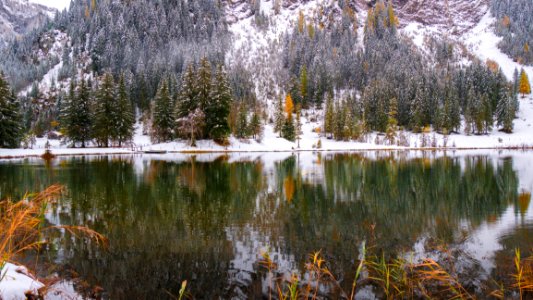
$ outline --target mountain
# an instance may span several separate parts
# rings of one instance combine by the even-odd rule
[[[200,60],[205,57],[213,68],[223,65],[235,103],[230,114],[230,122],[234,128],[238,118],[244,125],[247,120],[246,112],[256,112],[269,127],[281,116],[279,100],[288,96],[305,110],[313,110],[313,116],[305,116],[323,125],[326,103],[330,103],[336,113],[345,112],[338,119],[352,119],[350,132],[363,121],[365,130],[383,132],[387,129],[388,115],[397,115],[398,126],[417,132],[430,127],[439,132],[460,132],[485,134],[501,123],[502,98],[508,98],[509,84],[517,64],[497,66],[499,61],[486,61],[491,57],[507,55],[517,62],[526,63],[532,59],[528,43],[530,19],[520,16],[519,5],[526,5],[528,0],[507,1],[503,0],[391,0],[197,0],[165,0],[111,1],[75,0],[68,11],[62,12],[49,24],[15,42],[5,50],[0,65],[12,85],[32,111],[26,114],[28,127],[48,128],[50,123],[58,119],[70,82],[89,78],[94,91],[106,73],[124,79],[128,94],[146,128],[151,128],[152,108],[157,94],[165,84],[175,102],[182,101],[181,91],[195,81],[184,82],[184,71],[194,74]],[[476,44],[483,35],[490,39],[491,55],[484,55]],[[502,36],[510,43],[498,44]],[[336,132],[335,139],[344,135]],[[337,128],[349,125],[338,123]],[[506,26],[508,18],[513,26]]]
[[[44,24],[55,14],[56,10],[39,4],[32,3],[27,0],[2,0],[0,3],[0,45],[11,39],[19,37],[29,32],[30,31],[38,28]]]

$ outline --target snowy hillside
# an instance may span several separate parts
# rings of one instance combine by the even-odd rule
[[[433,116],[427,117],[423,134],[411,125],[412,112],[401,111],[404,115],[400,126],[407,129],[399,132],[402,142],[386,143],[383,129],[373,129],[362,139],[333,138],[324,134],[325,104],[325,90],[315,93],[302,113],[302,130],[299,144],[281,138],[274,125],[277,102],[301,88],[302,64],[306,64],[310,72],[337,72],[336,68],[347,67],[338,74],[312,75],[309,86],[316,89],[324,77],[330,86],[335,107],[352,100],[360,114],[365,105],[363,95],[381,71],[387,74],[392,71],[395,63],[387,61],[372,71],[367,65],[375,59],[365,40],[368,18],[384,13],[385,5],[380,8],[376,1],[356,0],[347,1],[325,0],[227,0],[220,16],[216,15],[215,21],[200,17],[206,23],[186,28],[187,22],[178,21],[176,26],[184,26],[183,32],[198,31],[190,36],[201,34],[203,26],[219,33],[208,46],[200,43],[184,48],[182,44],[190,42],[180,38],[164,44],[164,37],[174,33],[165,24],[171,19],[158,22],[162,27],[147,36],[166,47],[162,49],[154,49],[153,40],[132,41],[149,22],[154,22],[156,14],[165,14],[155,8],[148,20],[123,20],[130,17],[126,8],[119,17],[117,28],[124,30],[125,22],[142,25],[122,36],[105,27],[86,32],[87,41],[56,28],[44,34],[51,37],[51,47],[46,51],[35,49],[35,57],[53,57],[53,63],[40,79],[20,91],[19,95],[41,106],[33,112],[40,118],[39,111],[46,106],[47,116],[43,123],[54,121],[54,102],[65,97],[70,80],[84,78],[98,80],[105,71],[122,72],[131,87],[131,98],[144,124],[138,124],[133,141],[134,149],[154,149],[172,151],[253,151],[270,150],[274,151],[315,150],[321,143],[321,150],[344,150],[398,148],[519,148],[532,146],[531,120],[533,116],[533,98],[519,98],[519,109],[512,134],[502,133],[494,112],[491,120],[479,130],[464,130],[470,125],[462,114],[457,125],[451,127],[452,134],[443,136]],[[262,115],[263,134],[259,139],[239,139],[231,136],[229,146],[220,146],[211,141],[200,141],[197,148],[188,147],[188,140],[176,140],[154,145],[150,142],[150,115],[141,113],[156,96],[161,75],[169,70],[179,70],[169,82],[179,86],[181,72],[191,60],[199,59],[194,49],[203,48],[208,49],[200,51],[215,59],[213,63],[224,63],[234,87],[241,87],[243,78],[251,83],[253,97],[238,100],[247,102],[249,112],[258,110]],[[378,53],[377,57],[390,55],[397,56],[404,69],[412,61],[424,66],[416,66],[413,74],[402,74],[398,77],[413,76],[412,84],[399,85],[404,89],[417,88],[417,77],[441,76],[447,65],[459,70],[479,62],[483,66],[488,59],[495,62],[507,79],[512,81],[514,71],[524,67],[499,50],[498,44],[502,39],[495,34],[496,19],[491,16],[488,0],[451,0],[447,1],[403,0],[393,2],[397,20],[398,37],[376,42],[376,53],[382,50],[387,43],[396,43],[397,53]],[[76,30],[87,30],[85,22],[89,22],[93,13],[109,14],[107,10],[80,5],[73,7],[87,19],[76,20]],[[36,154],[41,153],[47,138],[39,138],[35,150],[24,151],[0,150],[1,156],[16,156],[22,153]],[[65,144],[53,139],[51,146],[58,155],[70,153]],[[440,62],[438,47],[453,50],[453,55]],[[120,150],[93,150],[97,153],[114,152],[130,152],[131,147]],[[9,0],[11,4],[35,6],[23,0]],[[435,108],[444,108],[441,93],[437,99]],[[60,24],[71,24],[67,14],[60,18]],[[525,66],[524,71],[533,79],[533,67]],[[199,16],[216,8],[205,9],[196,7]],[[197,15],[191,13],[183,20],[197,21]],[[227,22],[227,30],[216,21],[219,17]],[[353,49],[354,56],[349,52],[340,53],[344,47]],[[311,49],[303,48],[298,42],[306,43]],[[313,57],[318,53],[332,57]],[[320,35],[320,39],[314,39],[315,32]],[[403,106],[411,107],[417,104],[408,103]],[[436,85],[443,89],[444,81]],[[468,95],[472,102],[477,96]],[[114,23],[112,17],[104,22]],[[433,87],[418,88],[423,91]],[[30,95],[38,90],[38,96]],[[80,154],[87,150],[75,150]],[[330,44],[319,45],[316,41]]]

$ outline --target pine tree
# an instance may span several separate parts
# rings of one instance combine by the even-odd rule
[[[98,144],[107,147],[109,147],[111,141],[116,139],[116,128],[118,113],[118,108],[116,104],[114,81],[113,77],[110,73],[106,73],[99,89],[97,92],[95,107],[93,118],[94,122],[93,127],[93,136],[96,140]]]
[[[281,97],[279,97],[278,100],[276,107],[275,114],[275,118],[274,123],[275,121],[274,127],[274,131],[280,133],[280,137],[283,136],[281,132],[285,123],[285,119],[283,111],[283,102]]]
[[[248,122],[246,106],[244,102],[240,102],[242,103],[239,106],[239,110],[236,127],[236,131],[235,134],[237,138],[241,138],[241,139],[249,137],[248,136]]]
[[[423,108],[424,96],[422,90],[423,89],[418,88],[414,99],[412,104],[411,105],[412,109],[411,116],[411,127],[413,131],[417,133],[421,132],[424,126],[423,121],[424,116],[423,113]]]
[[[154,104],[152,120],[152,130],[151,137],[152,141],[160,143],[161,142],[166,142],[172,140],[173,136],[173,128],[175,123],[175,119],[172,108],[173,106],[168,87],[168,83],[164,80],[155,98]]]
[[[230,133],[230,128],[228,119],[230,112],[230,106],[233,101],[231,92],[227,78],[225,73],[221,66],[219,66],[212,84],[210,97],[208,100],[208,104],[205,109],[206,121],[206,129],[210,138],[216,141],[223,141]]]
[[[297,142],[297,147],[300,148],[300,137],[302,133],[301,113],[301,104],[297,104],[296,109],[296,121],[295,134]]]
[[[396,140],[396,136],[398,121],[397,122],[398,107],[398,103],[396,98],[392,98],[389,103],[389,109],[388,120],[385,139],[389,142],[389,146],[394,144]]]
[[[180,92],[178,96],[178,100],[176,108],[176,115],[177,119],[186,117],[198,107],[197,97],[198,95],[198,89],[196,75],[196,71],[191,63],[187,68],[182,77],[182,83]]]
[[[73,147],[75,147],[76,143],[75,139],[76,135],[75,130],[75,125],[74,118],[76,105],[75,101],[76,97],[75,90],[75,83],[73,79],[70,82],[68,94],[64,100],[63,106],[61,112],[60,118],[62,127],[62,131],[65,133],[65,138],[73,142]]]
[[[334,113],[334,117],[335,115],[334,121],[334,125],[333,134],[335,139],[338,140],[343,140],[344,138],[344,133],[345,119],[346,119],[344,114],[345,110],[343,109],[343,105],[339,104],[335,106]]]
[[[497,117],[498,125],[502,127],[501,131],[508,133],[512,133],[514,125],[513,126],[513,121],[515,117],[516,112],[515,111],[514,99],[515,95],[510,91],[508,91],[506,97],[501,100],[498,104],[496,112]]]
[[[333,98],[331,94],[328,94],[328,96],[326,102],[326,107],[324,121],[324,132],[327,136],[328,132],[330,135],[333,134],[334,126],[334,113]]]
[[[254,111],[254,112],[251,119],[249,127],[249,131],[253,138],[257,140],[258,140],[261,134],[262,129],[260,116],[258,112],[256,111]]]
[[[197,98],[197,102],[199,106],[207,117],[206,110],[209,103],[209,99],[211,95],[212,79],[212,70],[211,65],[208,59],[205,57],[201,59],[197,74],[197,92],[198,90]]]
[[[128,97],[124,80],[124,76],[121,76],[117,93],[118,99],[118,106],[116,124],[116,135],[120,148],[122,145],[122,143],[131,140],[133,137],[134,132],[135,116],[132,105]]]
[[[291,113],[287,119],[286,117],[282,130],[282,137],[290,141],[294,141],[295,139],[295,128],[293,118]]]
[[[17,148],[20,146],[20,142],[22,138],[22,115],[21,115],[18,101],[14,94],[12,93],[3,73],[0,73],[0,148]]]
[[[282,137],[290,141],[294,141],[295,139],[295,128],[294,124],[293,115],[294,106],[291,95],[287,94],[285,101],[285,107],[284,109],[287,116],[284,123],[282,131]]]
[[[70,85],[67,102],[63,111],[62,121],[66,137],[72,142],[75,148],[76,143],[81,142],[81,147],[85,149],[86,141],[90,140],[92,136],[91,129],[92,131],[92,122],[90,92],[84,79],[82,79],[79,85],[77,95],[75,91],[75,83],[72,81]]]
[[[522,95],[522,98],[524,98],[527,93],[527,95],[531,94],[531,88],[527,73],[526,73],[524,69],[522,69],[520,74],[519,93],[523,94]]]
[[[308,102],[308,82],[307,69],[305,65],[304,65],[301,70],[300,75],[300,94],[302,102],[305,106]]]
[[[79,87],[77,101],[77,111],[76,115],[77,123],[79,127],[78,136],[78,141],[81,141],[82,144],[82,148],[85,147],[85,143],[92,138],[92,134],[91,130],[93,124],[91,112],[91,92],[86,82],[82,79]]]

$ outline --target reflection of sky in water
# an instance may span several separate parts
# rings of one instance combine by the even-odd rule
[[[279,178],[279,163],[290,157],[294,157],[297,171],[303,182],[314,187],[321,186],[325,190],[334,188],[332,201],[335,205],[327,206],[331,209],[350,207],[350,202],[358,200],[350,188],[338,187],[339,182],[328,185],[327,171],[323,162],[334,158],[334,153],[323,153],[303,152],[298,154],[284,153],[239,153],[227,155],[224,160],[230,163],[241,162],[260,162],[264,184],[249,207],[251,214],[265,219],[260,220],[244,219],[242,223],[225,223],[222,239],[229,241],[231,246],[228,275],[227,279],[230,285],[247,286],[253,282],[254,274],[261,268],[257,265],[263,251],[268,251],[278,266],[278,270],[286,273],[297,272],[303,264],[301,250],[302,244],[289,245],[290,238],[283,230],[282,220],[276,220],[275,217],[286,218],[291,217],[287,215],[268,214],[267,208],[276,211],[286,208],[284,200],[279,197],[266,201],[265,194],[275,194],[283,189],[283,178]],[[494,217],[484,217],[475,224],[470,218],[463,215],[451,225],[456,234],[462,231],[466,232],[466,239],[458,246],[483,267],[487,275],[496,267],[496,254],[505,248],[502,241],[507,238],[514,239],[518,229],[532,230],[533,226],[533,204],[526,207],[514,207],[520,204],[505,203]],[[481,155],[488,157],[495,171],[508,156],[513,160],[512,168],[518,180],[519,192],[533,190],[533,159],[530,152],[468,151],[455,152],[450,152],[445,155],[457,158],[453,162],[464,172],[467,167],[466,157]],[[134,175],[140,182],[151,169],[151,164],[154,160],[181,163],[191,161],[191,156],[180,154],[167,154],[165,155],[152,155],[134,156],[131,160]],[[431,235],[431,229],[423,229],[417,238],[417,242],[412,241],[409,245],[414,253],[415,258],[431,257],[432,253],[424,248],[425,243]],[[62,217],[73,213],[69,201],[57,205],[47,213],[46,218],[51,224],[60,224]],[[394,158],[402,162],[407,162],[412,158],[424,157],[430,160],[444,156],[442,152],[429,153],[417,152],[393,152]],[[390,154],[386,152],[358,153],[362,160],[374,160],[378,158],[387,158]],[[82,219],[90,223],[96,223],[102,211],[84,211],[83,217],[72,219]],[[222,154],[201,154],[194,157],[195,162],[210,162],[220,157]],[[69,158],[60,158],[52,162],[53,166],[68,167]],[[57,258],[71,257],[74,253],[63,253],[64,249],[60,248]],[[400,210],[399,214],[407,218],[413,213]],[[306,241],[306,243],[320,246],[319,241]],[[320,222],[319,226],[326,227],[330,225]],[[89,161],[99,156],[85,158]],[[264,279],[262,289],[267,288]],[[388,214],[397,212],[393,208]],[[336,245],[333,241],[327,246]],[[315,233],[313,229],[306,233]],[[284,220],[291,223],[295,220]],[[320,228],[325,232],[333,232]],[[339,210],[332,213],[339,214]],[[434,218],[439,216],[428,216]]]
[[[529,205],[528,209],[524,215],[521,214],[519,209],[515,208],[514,205],[510,205],[497,221],[493,222],[494,223],[485,222],[471,232],[468,239],[464,245],[465,249],[477,260],[479,261],[488,274],[495,267],[494,256],[496,252],[503,249],[503,247],[499,241],[508,235],[512,235],[515,230],[520,227],[526,227],[533,228],[533,205]]]
[[[526,212],[522,212],[511,203],[497,220],[485,221],[473,228],[468,220],[463,220],[457,230],[467,230],[469,236],[460,246],[462,251],[481,265],[486,274],[480,274],[486,278],[496,266],[494,259],[496,252],[504,249],[500,241],[508,235],[513,235],[518,228],[533,228],[533,205],[528,205]],[[260,253],[268,250],[278,265],[279,271],[287,273],[297,272],[297,265],[302,262],[294,261],[294,256],[281,254],[281,249],[271,249],[269,241],[257,231],[248,226],[244,231],[246,236],[240,236],[230,228],[226,230],[228,240],[233,241],[235,257],[231,262],[235,270],[239,270],[243,273],[237,276],[243,276],[245,281],[249,279],[250,274],[254,272],[254,266],[261,257]],[[513,168],[517,173],[519,181],[519,192],[529,192],[533,190],[533,164],[533,158],[529,152],[504,153],[493,151],[488,154],[496,165],[503,159],[513,157]],[[327,154],[320,154],[306,152],[296,155],[301,174],[304,179],[315,184],[321,184],[324,176],[320,163],[321,160],[330,158]],[[427,252],[424,246],[428,236],[420,238],[413,246],[412,252],[404,254],[407,260],[415,260],[434,256],[434,253]],[[274,169],[273,164],[283,157],[287,158],[290,154],[277,154],[274,159],[262,159],[269,154],[252,159],[261,159],[268,170]],[[374,152],[361,155],[369,160],[387,156]],[[403,153],[398,156],[405,159],[418,157],[416,153]],[[450,156],[467,157],[469,153],[459,152]],[[434,153],[429,155],[430,159],[441,157],[442,153]],[[464,160],[460,159],[460,164],[464,172],[465,165]],[[275,179],[269,176],[270,187],[274,186],[272,183]],[[483,154],[474,150],[471,155]],[[229,280],[244,280],[240,278],[229,278]],[[239,161],[238,157],[232,160]],[[250,155],[245,158],[250,160]],[[268,172],[270,176],[273,172]]]

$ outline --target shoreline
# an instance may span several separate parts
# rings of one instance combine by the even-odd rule
[[[122,148],[118,149],[110,148],[71,148],[57,149],[55,150],[82,149],[86,149],[90,151],[81,151],[58,153],[54,153],[53,149],[50,150],[54,157],[94,156],[113,155],[146,155],[148,156],[156,154],[160,155],[173,154],[184,154],[188,155],[203,154],[219,154],[242,153],[291,153],[326,152],[330,153],[334,152],[341,153],[371,152],[384,151],[408,151],[437,152],[458,151],[481,150],[498,150],[521,151],[533,151],[533,146],[503,146],[501,147],[379,147],[373,148],[367,147],[363,148],[329,149],[286,149],[275,150],[271,149],[259,150],[247,150],[229,149],[225,150],[217,149],[202,149],[194,150],[190,149],[180,150],[168,150],[164,153],[148,153],[145,151],[133,151]],[[7,160],[11,159],[32,158],[42,158],[45,150],[39,153],[35,153],[34,149],[29,149],[28,153],[12,154],[2,154],[0,149],[0,159]],[[6,149],[8,150],[21,151],[21,149]]]

